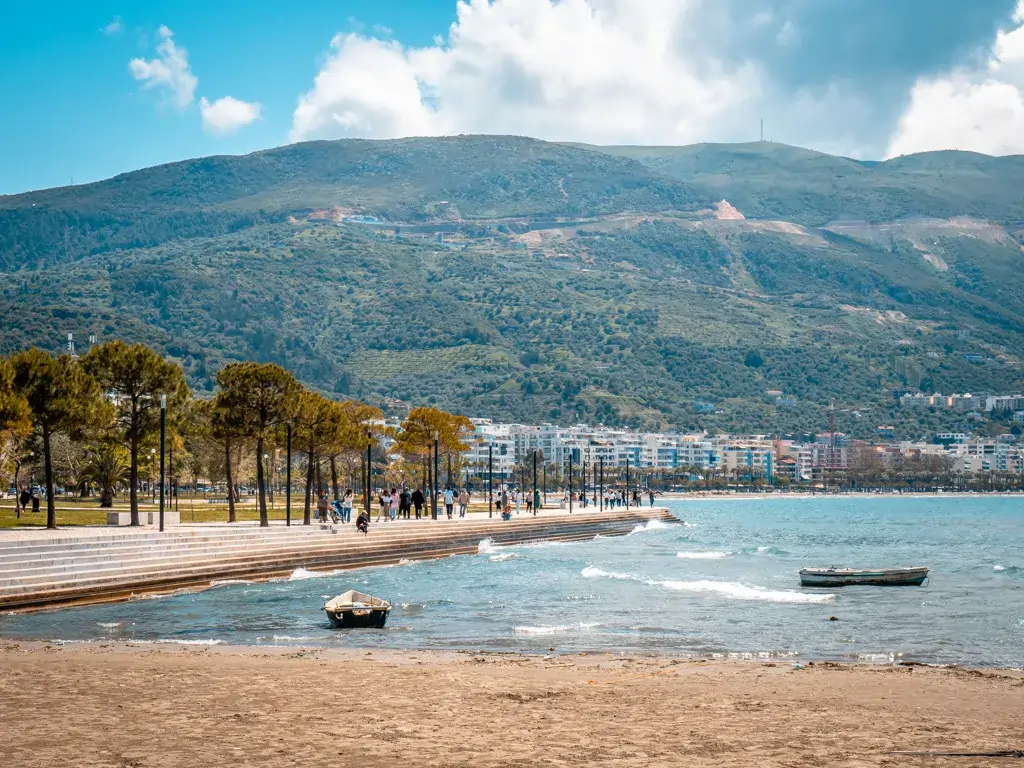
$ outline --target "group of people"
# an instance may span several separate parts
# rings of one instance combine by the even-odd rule
[[[409,489],[403,486],[379,489],[376,496],[377,513],[374,522],[412,519],[413,511],[417,520],[426,517],[427,497],[421,488]],[[513,513],[519,514],[525,509],[526,514],[534,514],[541,509],[541,491],[535,488],[532,493],[522,490],[512,490],[503,487],[494,495],[494,502],[502,519],[511,521]],[[342,497],[330,501],[326,493],[319,494],[315,518],[321,522],[350,523],[355,499],[354,490],[348,487]],[[459,489],[448,486],[438,493],[438,503],[443,505],[447,519],[454,519],[456,504],[459,518],[465,518],[471,499],[469,491],[465,488]],[[603,507],[641,507],[641,491],[637,489],[630,492],[608,488],[602,493]],[[572,500],[577,502],[585,509],[590,504],[597,506],[599,502],[597,493],[590,499],[585,492],[572,494]],[[367,533],[371,515],[365,510],[361,510],[355,525],[360,532]],[[655,500],[655,493],[652,489],[648,493],[652,508]],[[562,499],[561,507],[565,508],[569,500],[568,493]]]

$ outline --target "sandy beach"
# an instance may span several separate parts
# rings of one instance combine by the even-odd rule
[[[146,768],[198,766],[522,766],[545,765],[663,766],[796,766],[999,765],[1006,761],[980,758],[923,758],[892,755],[895,750],[990,751],[1024,748],[1024,674],[1012,671],[816,664],[799,669],[782,662],[690,661],[661,657],[630,658],[607,654],[535,657],[465,653],[343,651],[122,644],[62,645],[10,642],[0,645],[0,717],[4,723],[5,765],[14,768],[60,765]]]

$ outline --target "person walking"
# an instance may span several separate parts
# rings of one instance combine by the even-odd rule
[[[353,489],[349,488],[346,490],[341,503],[342,513],[342,522],[347,524],[351,522],[351,515],[354,502],[354,494]]]
[[[459,518],[465,518],[470,500],[470,495],[467,489],[463,488],[460,493],[458,498],[459,508]]]
[[[382,516],[387,519],[390,508],[390,495],[387,488],[382,488],[378,497],[378,511],[375,522],[379,522]]]
[[[522,490],[517,490],[513,492],[514,503],[515,505],[515,511],[516,515],[520,515],[520,507],[522,495]]]
[[[450,486],[446,486],[444,493],[444,502],[448,519],[453,519],[454,503],[454,492]]]
[[[539,488],[534,490],[533,499],[533,512],[534,516],[536,516],[541,507],[542,501],[541,496],[541,492]]]
[[[401,501],[397,488],[393,487],[390,492],[390,500],[389,519],[394,522],[397,519],[399,508]]]
[[[648,496],[649,494],[649,502],[651,507],[655,506],[654,505],[655,499],[655,493],[653,489],[649,489]]]
[[[399,517],[407,520],[410,519],[410,510],[411,504],[410,493],[407,487],[403,486],[400,493]]]
[[[330,511],[332,522],[336,523],[340,522],[344,522],[344,515],[342,503],[339,499],[335,498],[330,502]]]
[[[411,501],[415,508],[415,517],[417,520],[421,519],[422,511],[425,504],[425,496],[420,488],[416,488],[412,494]]]
[[[328,498],[326,493],[320,493],[317,505],[317,519],[322,523],[328,523],[329,503]]]

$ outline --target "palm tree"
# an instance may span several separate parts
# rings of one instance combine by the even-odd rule
[[[100,487],[100,505],[103,509],[112,507],[116,489],[126,481],[129,475],[130,468],[124,459],[123,452],[112,446],[105,446],[93,452],[83,470],[83,477],[87,481]]]

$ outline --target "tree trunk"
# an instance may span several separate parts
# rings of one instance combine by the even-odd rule
[[[257,472],[258,500],[260,519],[260,527],[269,527],[269,521],[267,512],[263,454],[264,450],[264,440],[262,436],[257,439]]]
[[[47,529],[56,529],[54,486],[50,439],[50,430],[48,425],[44,424],[43,429],[43,443],[45,484],[47,499]]]
[[[105,489],[101,491],[100,500],[100,508],[111,508],[113,505],[113,493],[109,490]]]
[[[315,468],[316,458],[314,450],[310,449],[307,453],[308,458],[307,463],[307,471],[305,493],[303,525],[311,525],[311,497],[313,486],[315,479]]]
[[[21,519],[20,493],[21,489],[20,484],[20,477],[21,461],[16,459],[15,468],[15,490],[16,488],[15,502],[16,518]]]
[[[330,466],[333,490],[334,497],[335,501],[340,499],[340,491],[336,461],[336,458],[333,454],[330,458]]]
[[[232,468],[231,445],[231,441],[230,437],[225,437],[225,465],[227,493],[229,512],[229,517],[228,522],[232,523],[236,522],[235,496],[233,485]]]
[[[138,502],[138,491],[139,479],[138,456],[139,448],[137,436],[133,430],[129,440],[130,462],[129,492],[130,510],[130,522],[131,526],[140,526]]]

